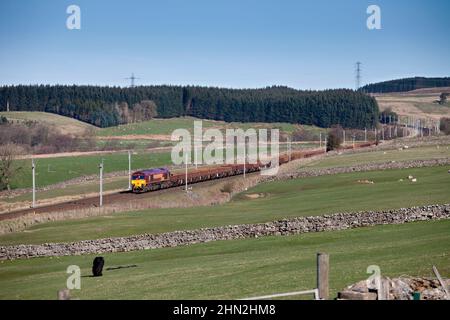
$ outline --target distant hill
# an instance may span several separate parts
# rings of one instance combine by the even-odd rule
[[[368,93],[382,93],[405,92],[420,89],[427,88],[450,87],[450,77],[438,77],[434,78],[418,77],[413,78],[408,78],[386,81],[367,85],[361,88],[360,87],[360,91]]]
[[[5,111],[8,102],[12,111],[43,111],[71,117],[101,127],[107,127],[147,120],[155,117],[162,118],[169,118],[185,116],[229,122],[260,122],[269,123],[280,122],[329,127],[335,123],[347,128],[356,128],[373,127],[378,122],[378,106],[375,99],[363,93],[347,89],[341,89],[318,91],[304,91],[278,86],[256,89],[237,89],[191,86],[142,86],[131,88],[88,86],[37,85],[29,86],[0,86],[0,111]]]
[[[58,129],[61,133],[66,134],[73,134],[73,135],[85,133],[87,129],[94,128],[92,129],[97,129],[97,128],[87,123],[82,122],[68,117],[62,116],[55,114],[43,112],[21,112],[0,112],[0,116],[6,117],[8,121],[15,122],[22,122],[31,121],[36,122],[47,125],[53,128]]]
[[[417,89],[412,91],[404,92],[373,94],[377,101],[381,111],[385,110],[389,108],[401,116],[408,116],[423,119],[427,119],[436,121],[443,117],[450,117],[450,102],[443,104],[439,104],[440,96],[441,92],[450,92],[450,87],[443,87],[439,88],[427,88]]]

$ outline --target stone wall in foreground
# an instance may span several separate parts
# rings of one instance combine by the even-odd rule
[[[287,219],[265,223],[217,227],[186,231],[177,231],[153,235],[147,234],[126,237],[110,238],[94,240],[87,240],[69,243],[50,243],[39,245],[26,245],[0,246],[0,260],[41,257],[107,253],[114,252],[122,252],[188,245],[213,241],[251,238],[266,236],[292,235],[304,233],[338,230],[387,224],[400,224],[417,221],[437,220],[450,218],[450,204],[444,205],[435,205],[380,211],[370,211],[351,213],[340,213],[328,215]]]

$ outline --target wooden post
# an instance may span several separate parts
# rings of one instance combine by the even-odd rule
[[[188,156],[186,152],[185,161],[185,191],[188,192]]]
[[[438,280],[442,287],[446,295],[446,297],[449,301],[450,297],[450,294],[447,287],[445,282],[443,280],[439,273],[437,268],[434,265],[432,268],[434,273],[438,279]]]
[[[390,289],[390,285],[389,281],[385,278],[380,276],[379,284],[380,286],[378,289],[378,300],[389,300]]]
[[[35,163],[33,158],[32,160],[32,208],[35,208],[36,204],[36,192],[35,175]]]
[[[318,253],[317,256],[317,287],[319,291],[319,299],[323,300],[327,300],[329,297],[329,255],[325,253]]]
[[[99,206],[102,207],[103,205],[103,167],[104,169],[103,159],[100,165],[99,164],[100,174],[100,181],[99,200]]]

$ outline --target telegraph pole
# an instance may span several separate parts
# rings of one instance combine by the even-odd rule
[[[246,138],[244,141],[244,169],[243,176],[245,180],[246,177]]]
[[[103,166],[104,168],[103,158],[102,161],[99,166],[100,174],[100,193],[99,206],[102,207],[103,205]]]
[[[320,132],[320,149],[322,146],[322,132]]]
[[[35,208],[35,200],[36,202],[35,191],[36,187],[35,184],[35,163],[33,158],[32,161],[32,190],[33,188],[32,195],[32,208]]]
[[[197,146],[195,145],[195,141],[194,144],[194,156],[195,168],[197,171],[198,167],[198,161]]]
[[[290,163],[291,159],[291,140],[289,136],[288,135],[287,140],[288,146],[287,144],[288,150],[288,158]]]
[[[364,138],[365,136],[364,141],[367,142],[367,128],[365,128],[365,134]]]
[[[187,193],[188,190],[188,156],[186,152],[185,159],[185,189]]]
[[[128,177],[129,175],[128,184],[128,190],[131,190],[131,152],[129,149],[128,154]]]

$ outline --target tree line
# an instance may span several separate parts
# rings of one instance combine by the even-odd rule
[[[102,127],[114,126],[120,124],[147,120],[157,116],[161,118],[188,116],[232,122],[286,122],[329,127],[335,123],[347,128],[356,128],[373,127],[377,124],[379,113],[376,99],[361,92],[345,89],[318,91],[305,91],[277,86],[258,89],[232,89],[192,86],[142,86],[131,88],[93,86],[34,85],[25,86],[0,86],[0,110],[5,111],[8,102],[10,111],[41,111],[54,113],[70,117]]]
[[[446,87],[450,87],[450,77],[427,78],[423,77],[415,77],[413,78],[407,78],[387,81],[371,84],[366,85],[360,88],[360,91],[368,93],[380,93],[403,92],[410,91],[425,88]]]

